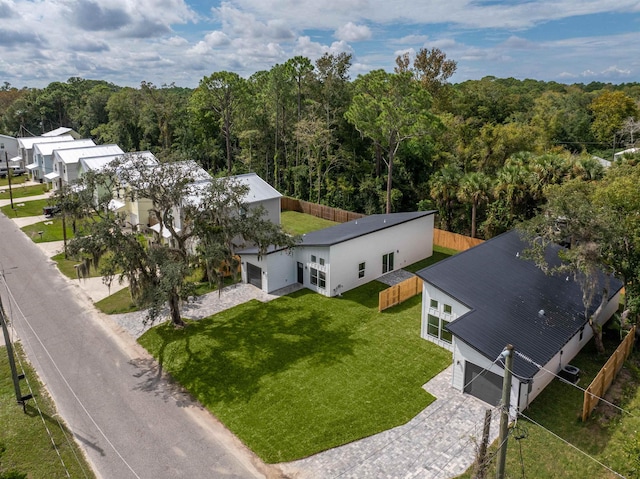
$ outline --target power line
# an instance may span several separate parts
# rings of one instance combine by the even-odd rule
[[[560,376],[556,373],[538,364],[527,356],[520,353],[516,351],[516,355],[517,355],[526,361],[529,362],[540,369],[554,376],[559,379],[564,383],[568,384],[591,396],[596,398],[605,403],[627,414],[632,417],[635,417],[635,415],[619,406],[614,404],[607,400],[602,397],[598,396],[583,388],[571,382]]]
[[[50,362],[72,395],[91,422],[96,428],[100,434],[122,462],[131,472],[137,479],[141,479],[140,477],[122,455],[115,446],[109,439],[85,406],[69,383],[46,347],[24,314],[11,291],[3,273],[2,275],[2,279],[7,292],[10,298],[16,305],[21,317],[30,330],[45,353]]]
[[[617,476],[623,479],[627,478],[601,462],[576,446],[556,434],[543,426],[534,420],[530,418],[521,412],[518,413],[518,414],[537,426],[544,430],[556,438],[560,440],[582,454]]]

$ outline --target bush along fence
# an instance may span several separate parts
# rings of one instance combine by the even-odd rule
[[[630,354],[632,350],[635,337],[636,326],[633,326],[627,335],[619,346],[593,380],[584,393],[584,397],[582,417],[582,421],[586,421],[598,403],[601,396],[602,398],[621,369],[624,362]]]

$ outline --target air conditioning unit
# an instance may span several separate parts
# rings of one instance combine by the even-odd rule
[[[566,365],[566,366],[562,368],[558,375],[562,378],[574,384],[578,382],[580,374],[580,369],[574,366],[570,365]]]

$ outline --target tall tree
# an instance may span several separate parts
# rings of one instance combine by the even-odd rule
[[[375,70],[357,79],[354,86],[355,92],[352,102],[345,114],[348,121],[364,136],[370,139],[376,147],[380,148],[385,154],[384,161],[387,167],[387,189],[386,212],[391,213],[392,206],[391,197],[393,182],[393,164],[400,145],[409,139],[429,135],[439,123],[436,117],[430,113],[431,95],[412,80],[412,76],[407,73],[390,74],[382,70]]]
[[[191,98],[192,110],[196,111],[201,118],[208,119],[213,115],[218,122],[225,142],[227,172],[231,173],[233,166],[233,140],[235,132],[235,125],[246,97],[247,89],[246,81],[234,72],[222,71],[203,78]]]
[[[450,77],[454,74],[457,69],[457,62],[447,58],[445,53],[438,48],[429,49],[425,48],[421,48],[416,55],[413,61],[413,68],[410,67],[411,60],[408,53],[404,53],[396,58],[396,73],[409,72],[420,82],[422,86],[428,90],[438,105],[443,106],[447,104],[448,95],[446,91],[447,83]]]
[[[459,188],[457,192],[457,197],[460,201],[471,204],[472,209],[471,224],[471,237],[475,239],[476,235],[477,211],[479,205],[483,202],[488,201],[491,193],[492,183],[491,179],[485,174],[481,172],[471,172],[464,175],[459,182]]]
[[[98,174],[105,180],[88,181],[89,175],[80,180],[80,186],[92,193],[86,205],[101,219],[92,223],[86,235],[74,238],[69,245],[70,251],[96,260],[102,257],[101,272],[110,281],[117,277],[128,280],[134,298],[140,306],[149,308],[148,319],[155,320],[168,303],[170,319],[176,327],[185,325],[180,315],[180,304],[195,293],[191,278],[194,266],[203,262],[208,272],[221,268],[223,263],[231,265],[237,248],[252,244],[264,252],[270,244],[293,246],[294,239],[283,233],[279,226],[271,224],[263,215],[263,210],[251,210],[245,202],[247,187],[228,180],[206,180],[202,170],[189,162],[151,164],[143,157],[129,154],[115,160]],[[109,208],[110,194],[97,194],[102,187],[115,178],[121,187],[126,187],[127,195],[131,200],[144,199],[151,201],[151,212],[159,226],[158,240],[151,243],[132,228],[121,228],[122,219]],[[248,211],[246,215],[239,216],[238,211]]]
[[[638,111],[635,101],[630,97],[621,91],[604,91],[592,101],[590,108],[593,114],[593,120],[591,128],[597,140],[605,144],[616,144],[615,136],[623,126],[625,121],[629,118],[636,118]]]
[[[454,164],[447,164],[441,168],[433,175],[429,181],[429,191],[431,198],[435,200],[439,210],[440,216],[444,224],[444,228],[448,231],[452,231],[453,215],[460,180],[462,177],[462,171]]]

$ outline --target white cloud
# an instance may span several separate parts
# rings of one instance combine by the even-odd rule
[[[357,25],[349,21],[348,23],[340,27],[335,33],[335,37],[342,41],[351,42],[357,42],[366,40],[370,39],[372,35],[371,31],[368,26],[362,25]]]

